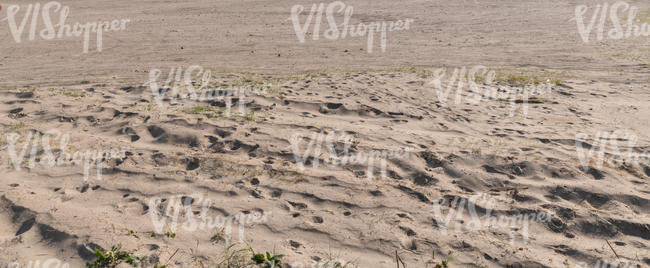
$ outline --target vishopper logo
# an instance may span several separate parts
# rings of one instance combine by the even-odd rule
[[[463,232],[475,232],[481,230],[508,229],[510,237],[510,243],[514,245],[516,238],[516,231],[520,229],[524,244],[527,244],[529,239],[529,221],[547,222],[551,220],[551,215],[547,213],[543,212],[512,215],[501,215],[497,216],[491,215],[496,201],[495,199],[484,193],[472,195],[468,198],[454,196],[453,201],[449,198],[441,198],[435,201],[431,210],[435,216],[436,224],[445,236],[453,222],[454,232],[458,233]],[[471,219],[466,221],[465,218],[466,213],[464,212],[466,206]],[[452,222],[455,215],[456,220]]]
[[[348,36],[353,37],[367,36],[367,53],[373,53],[375,33],[379,33],[380,37],[380,45],[382,52],[386,52],[387,32],[408,30],[414,19],[409,19],[394,21],[383,21],[371,22],[367,24],[363,23],[359,23],[356,27],[353,25],[348,25],[354,10],[352,6],[347,6],[343,1],[336,1],[328,4],[325,9],[325,3],[313,4],[305,22],[301,25],[299,17],[306,8],[302,5],[294,5],[291,10],[291,18],[297,38],[300,43],[304,43],[306,35],[314,20],[312,37],[313,40],[319,40],[320,36],[322,16],[324,11],[329,28],[323,32],[323,37],[330,40],[344,39]],[[335,15],[343,12],[343,20],[340,25],[336,23]]]
[[[50,258],[46,260],[45,259],[42,263],[41,260],[30,260],[26,263],[25,264],[27,265],[21,265],[21,263],[16,261],[11,262],[7,264],[6,268],[20,268],[24,267],[29,268],[70,268],[71,266],[67,263],[60,260],[56,258]]]
[[[619,129],[611,132],[607,131],[598,131],[590,140],[590,135],[585,133],[580,133],[576,134],[575,142],[577,154],[583,170],[587,171],[593,162],[597,168],[602,167],[603,163],[607,163],[608,165],[619,168],[622,165],[632,166],[641,163],[650,163],[650,151],[638,152],[636,148],[643,148],[635,146],[638,141],[638,136],[632,132],[625,130]],[[622,153],[620,147],[627,147],[626,153]]]
[[[245,112],[245,99],[247,96],[267,94],[272,85],[270,84],[264,84],[257,86],[239,86],[223,88],[210,88],[212,76],[211,71],[204,68],[198,65],[191,65],[183,71],[183,66],[171,67],[166,79],[160,85],[159,81],[163,72],[159,69],[152,69],[149,73],[149,81],[143,85],[150,87],[152,94],[157,105],[164,106],[164,101],[168,100],[171,105],[176,105],[180,101],[191,103],[206,101],[221,100],[225,100],[226,112],[226,116],[230,116],[230,112],[234,96],[237,100],[238,104],[238,112],[242,114]]]
[[[300,147],[304,138],[302,133],[294,133],[291,138],[290,142],[298,168],[302,171],[305,167],[306,162],[309,158],[310,153],[312,153],[312,164],[313,168],[318,168],[324,140],[328,155],[322,160],[326,167],[333,168],[338,166],[355,165],[367,165],[367,170],[366,177],[371,180],[373,177],[374,164],[376,160],[379,162],[381,175],[382,178],[386,178],[386,173],[387,159],[407,159],[410,155],[411,148],[405,148],[398,150],[374,150],[365,152],[363,151],[351,151],[351,147],[356,147],[356,143],[353,136],[343,131],[335,130],[328,133],[320,132],[313,132],[305,150],[301,151]]]
[[[44,27],[38,34],[43,40],[52,40],[55,38],[60,39],[64,37],[81,37],[83,34],[83,53],[88,53],[90,44],[90,38],[91,32],[96,34],[96,47],[98,52],[101,52],[103,47],[103,32],[118,31],[122,31],[126,29],[126,25],[131,19],[125,19],[109,21],[102,21],[83,23],[76,22],[74,26],[66,23],[66,20],[70,11],[69,7],[55,1],[51,1],[41,5],[40,3],[28,4],[23,17],[18,25],[16,16],[20,11],[21,5],[9,5],[7,8],[7,17],[0,21],[7,20],[14,42],[21,43],[23,39],[23,33],[31,15],[31,20],[28,37],[28,40],[33,41],[37,36],[37,31],[39,19],[39,14],[42,18],[42,22]],[[52,13],[56,14],[58,11],[58,23],[53,25],[52,18]]]
[[[40,158],[37,163],[44,168],[51,168],[55,166],[74,165],[83,165],[84,182],[88,180],[89,172],[91,163],[95,163],[97,171],[97,179],[102,180],[102,164],[106,159],[119,158],[125,158],[125,150],[109,149],[111,150],[87,150],[84,152],[71,150],[68,144],[70,139],[68,134],[62,134],[59,130],[53,129],[43,133],[36,131],[31,131],[24,137],[22,149],[17,154],[16,145],[21,139],[21,135],[17,133],[11,133],[7,134],[8,145],[6,146],[10,159],[11,163],[17,171],[21,170],[24,163],[30,169],[36,168],[37,160],[37,153]],[[59,141],[58,157],[52,151],[50,141],[51,137]],[[31,144],[30,158],[26,158],[26,154]]]
[[[623,1],[619,1],[610,5],[609,3],[597,4],[594,8],[590,18],[585,16],[589,9],[587,5],[577,5],[575,11],[575,20],[577,24],[578,31],[583,41],[587,44],[590,40],[590,35],[596,26],[596,38],[599,42],[606,37],[615,40],[634,37],[646,37],[650,36],[650,25],[647,23],[637,24],[641,21],[637,18],[638,12],[638,8]],[[605,27],[608,16],[611,23],[611,28],[606,32],[607,28]],[[622,22],[619,15],[627,16],[625,22]],[[623,14],[628,11],[626,15]]]
[[[238,238],[241,243],[245,243],[245,229],[247,225],[268,222],[268,216],[272,214],[272,211],[259,211],[247,214],[243,213],[239,213],[234,215],[224,216],[218,215],[214,216],[210,216],[211,207],[212,201],[201,194],[194,194],[188,196],[182,195],[171,196],[165,199],[158,197],[154,197],[149,200],[149,209],[155,233],[162,235],[165,231],[175,233],[179,230],[179,225],[185,232],[193,232],[199,230],[218,231],[220,239],[224,239],[228,245],[232,239],[232,233],[233,225],[237,225],[238,229]],[[200,206],[201,210],[197,218],[192,210],[196,206]],[[185,219],[181,224],[181,217]]]
[[[522,103],[522,112],[525,117],[528,113],[528,108],[529,98],[542,95],[550,94],[552,90],[552,86],[549,82],[536,84],[526,84],[522,86],[513,86],[499,85],[495,83],[496,72],[484,66],[479,65],[469,68],[464,66],[460,68],[454,68],[452,73],[444,68],[439,68],[434,71],[433,78],[429,84],[434,87],[438,100],[442,106],[447,107],[450,98],[454,98],[455,105],[460,105],[463,100],[464,90],[467,92],[465,101],[471,104],[477,104],[482,101],[487,100],[507,100],[510,104],[509,117],[513,117],[518,103]],[[456,88],[455,95],[450,95],[454,87]]]

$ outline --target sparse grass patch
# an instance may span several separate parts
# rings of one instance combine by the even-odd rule
[[[255,110],[251,110],[248,114],[244,116],[244,119],[248,121],[254,121],[255,119]]]
[[[32,86],[26,86],[28,87],[20,88],[19,91],[22,92],[32,92],[36,91],[36,88]]]
[[[488,73],[476,73],[474,76],[474,82],[480,84],[487,84],[488,82],[492,83],[496,81],[488,81]],[[490,79],[494,79],[497,77],[494,77]]]
[[[342,263],[341,260],[334,258],[330,258],[326,260],[322,262],[323,263],[319,266],[317,267],[337,268],[358,268],[358,266],[356,264],[347,262],[348,263]]]
[[[154,104],[150,103],[145,104],[141,104],[136,101],[136,102],[133,103],[133,108],[140,111],[144,111],[149,112],[153,110],[154,106]]]
[[[152,111],[154,108],[154,104],[150,103],[144,105],[140,105],[138,102],[134,102],[133,107],[135,109],[141,110],[144,111]]]
[[[19,122],[10,125],[3,129],[0,129],[0,147],[4,146],[8,144],[7,138],[7,134],[13,132],[18,132],[22,134],[24,129],[27,127],[25,123],[21,122]],[[22,141],[25,135],[21,135],[17,141],[16,140],[17,143]]]
[[[505,77],[499,77],[497,81],[501,82],[505,82],[512,85],[522,85],[533,84],[537,85],[541,83],[543,81],[536,77],[532,77],[525,75],[510,74]]]
[[[433,71],[428,69],[415,67],[409,67],[404,70],[402,70],[402,72],[406,72],[414,74],[423,78],[428,77],[433,75]]]
[[[353,69],[334,71],[336,72],[343,73],[347,75],[359,74],[368,72],[373,73],[404,73],[413,74],[421,78],[426,78],[431,76],[435,73],[432,69],[428,68],[412,66],[404,66],[400,67],[375,68],[367,69]]]
[[[226,268],[235,267],[246,267],[247,265],[251,265],[252,261],[252,256],[250,248],[235,248],[238,244],[235,243],[228,246],[224,249],[224,252],[220,262],[217,265],[217,267],[228,267]]]
[[[650,49],[643,49],[641,50],[631,51],[619,52],[612,54],[611,57],[618,59],[629,60],[627,61],[638,62],[643,62],[647,60],[650,52]]]
[[[8,130],[11,131],[17,131],[25,128],[26,126],[27,125],[23,122],[20,122],[13,124],[8,127]]]
[[[346,69],[342,68],[326,69],[318,69],[306,71],[294,74],[282,75],[268,75],[246,72],[227,78],[217,83],[210,84],[209,88],[243,87],[253,89],[264,88],[268,93],[282,97],[282,85],[286,86],[289,83],[307,80],[314,80],[322,78],[328,78],[334,75],[342,75],[377,74],[393,73],[412,74],[424,79],[431,78],[434,74],[436,68],[432,68],[412,66],[403,66],[399,67],[374,68],[362,69]],[[559,84],[566,83],[566,79],[572,77],[566,72],[561,72],[544,70],[526,69],[501,68],[495,70],[496,76],[492,82],[517,86],[548,84]],[[473,77],[477,83],[485,83],[487,79],[486,75],[479,72]]]
[[[72,97],[84,97],[87,95],[83,94],[80,94],[71,92],[63,91],[61,94],[65,96]]]
[[[268,90],[269,93],[278,97],[281,97],[283,94],[282,90],[281,90],[278,85],[278,87],[270,87]]]
[[[242,247],[237,243],[233,243],[225,248],[220,261],[217,265],[217,267],[230,268],[246,267],[279,268],[283,267],[281,259],[285,256],[283,254],[276,254],[274,249],[272,253],[267,251],[265,254],[255,252],[248,244],[247,247]]]
[[[226,241],[225,231],[225,227],[220,228],[222,229],[217,229],[215,232],[215,234],[211,239],[212,242],[214,242],[218,243],[222,241]]]
[[[453,261],[453,258],[449,258],[445,260],[440,260],[442,261],[438,262],[435,260],[435,252],[432,252],[432,254],[431,259],[425,262],[425,268],[430,268],[428,267],[437,268],[448,268],[449,266],[449,262]],[[395,254],[395,260],[398,268],[406,268],[406,266],[401,258],[396,251]]]
[[[198,105],[192,107],[186,108],[182,110],[184,113],[191,114],[205,115],[209,118],[220,116],[230,116],[226,112],[227,110],[222,107],[217,110],[209,106]],[[248,121],[255,121],[256,117],[256,110],[250,110],[250,112],[245,114],[236,111],[232,111],[233,108],[230,109],[232,113],[236,119],[242,119]],[[238,108],[234,108],[235,110]]]
[[[232,84],[234,86],[245,86],[249,85],[258,86],[267,85],[280,86],[287,82],[298,81],[308,79],[312,80],[325,77],[329,77],[336,74],[353,75],[365,73],[405,73],[414,74],[423,78],[425,78],[433,75],[433,70],[429,68],[410,66],[403,66],[399,67],[374,68],[362,69],[351,69],[339,68],[317,69],[310,70],[293,74],[272,76],[268,75],[263,75],[248,73],[244,73],[237,81]]]
[[[566,83],[565,79],[570,76],[565,72],[539,71],[526,71],[518,70],[520,71],[510,70],[498,70],[494,79],[497,84],[505,84],[513,86],[539,85],[546,83],[557,85],[558,84]]]
[[[17,91],[22,93],[25,92],[32,92],[36,91],[36,87],[30,86],[23,87],[19,88],[15,86],[2,86],[0,89],[2,91]]]
[[[126,229],[127,235],[132,236],[139,239],[139,238],[134,230],[128,229]]]
[[[192,114],[205,115],[209,117],[215,117],[222,112],[216,110],[213,108],[209,106],[198,105],[196,106],[195,106],[183,109],[183,112],[188,114]]]
[[[195,106],[193,107],[184,109],[183,111],[186,113],[193,114],[200,114],[213,111],[214,110],[210,107],[206,106]]]
[[[61,95],[69,97],[86,97],[86,95],[82,93],[78,93],[62,90],[64,89],[48,88],[48,91],[52,92],[52,93]]]
[[[332,74],[333,73],[326,71],[328,70],[313,70],[308,72],[303,76],[306,78],[311,79],[315,79],[323,77],[326,77]]]
[[[5,133],[4,132],[0,132],[0,148],[1,148],[8,144],[7,138]]]
[[[275,80],[270,76],[258,75],[247,73],[245,73],[244,75],[237,80],[233,82],[232,82],[231,86],[240,87],[252,86],[253,87],[260,87],[273,82]]]
[[[268,252],[266,252],[266,254],[259,253],[255,253],[251,248],[253,255],[252,259],[256,264],[266,268],[277,267],[281,267],[281,259],[285,256],[281,254],[276,254],[274,250],[272,254]]]
[[[320,261],[316,265],[316,267],[331,268],[358,268],[358,265],[356,263],[343,260],[338,256],[334,256],[331,251],[330,251],[325,259]],[[311,266],[314,267],[314,265]]]
[[[550,83],[554,84],[565,83],[565,79],[570,77],[569,73],[543,70],[526,70],[507,68],[502,68],[496,71],[496,76],[493,82],[507,83],[520,85],[529,84],[533,84]],[[347,75],[351,75],[363,73],[405,73],[414,74],[421,78],[425,79],[434,75],[434,68],[430,68],[411,66],[405,67],[396,67],[354,70],[356,69],[341,69],[327,70],[311,71],[301,77],[302,78],[308,77],[309,78],[326,76],[332,74],[341,73]],[[486,82],[486,74],[477,73],[475,77],[476,82],[481,83]]]
[[[292,81],[298,78],[295,76],[277,76],[265,75],[249,73],[243,73],[237,80],[224,84],[221,86],[242,87],[253,89],[263,88],[268,87],[274,85],[278,85],[288,81]]]
[[[413,74],[421,78],[431,77],[434,73],[433,69],[428,68],[412,66],[404,66],[400,67],[375,68],[367,69],[353,69],[341,70],[333,71],[333,73],[342,73],[347,75],[351,75],[369,72],[372,73],[404,73]]]
[[[650,23],[650,10],[645,10],[647,11],[639,12],[636,18],[639,22],[644,23]],[[627,21],[627,16],[626,19]]]
[[[140,264],[141,258],[134,255],[130,252],[124,251],[121,250],[121,245],[116,246],[112,246],[110,251],[103,252],[99,249],[95,249],[96,258],[97,258],[94,262],[90,262],[86,263],[86,268],[110,268],[117,267],[119,264],[124,263],[130,264],[131,266],[136,267]]]

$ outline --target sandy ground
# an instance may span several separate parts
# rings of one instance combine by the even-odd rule
[[[255,250],[285,253],[284,264],[310,264],[332,258],[354,262],[360,267],[395,267],[396,251],[408,267],[423,267],[434,252],[436,261],[453,257],[452,267],[575,267],[579,262],[593,267],[600,261],[629,260],[640,267],[650,266],[650,167],[647,161],[628,166],[588,163],[585,170],[575,141],[584,133],[586,150],[597,144],[596,134],[621,130],[628,134],[608,139],[620,148],[605,147],[606,157],[630,151],[643,155],[649,150],[650,80],[648,37],[583,43],[575,27],[574,9],[586,1],[355,1],[351,23],[414,19],[411,29],[389,33],[386,51],[367,52],[366,37],[298,42],[290,18],[292,5],[310,6],[313,2],[273,1],[79,1],[61,2],[70,7],[69,23],[130,18],[125,30],[103,33],[103,51],[97,52],[92,39],[89,53],[83,53],[83,38],[43,39],[14,41],[6,21],[0,22],[0,126],[0,266],[56,258],[77,268],[94,259],[91,250],[119,244],[135,254],[172,267],[213,267],[222,261],[225,245],[215,227],[172,230],[166,225],[156,234],[155,218],[180,199],[188,202],[180,212],[181,223],[206,215],[222,218],[242,216],[229,232],[233,241],[246,240]],[[435,69],[481,65],[505,74],[557,79],[536,103],[511,103],[500,98],[487,98],[473,104],[467,91],[459,95],[463,101],[455,103],[455,89],[445,104],[431,83]],[[157,104],[148,83],[151,69],[161,69],[163,81],[171,67],[198,65],[213,72],[212,85],[273,83],[270,90],[236,99],[230,115],[225,115],[225,100]],[[319,133],[334,136],[337,153],[346,145],[335,137],[353,136],[350,153],[410,150],[386,161],[386,176],[382,176],[380,160],[375,163],[371,179],[367,164],[333,165],[313,163],[332,156],[326,148],[309,156],[302,169],[294,153],[295,134],[301,134],[299,153]],[[92,165],[85,180],[83,165],[62,164],[47,168],[37,162],[48,156],[40,141],[34,152],[36,164],[30,167],[31,148],[25,141],[30,133],[42,135],[51,129],[70,136],[64,151],[70,154],[96,149],[121,152],[102,163],[101,181]],[[471,201],[481,217],[489,208],[496,219],[526,214],[549,214],[549,219],[509,228],[494,227],[469,230],[466,222],[474,219],[468,207],[456,217],[449,205],[454,200],[466,202],[478,195],[490,202]],[[11,154],[24,149],[26,154],[14,164]],[[5,18],[8,5],[22,2],[1,3],[0,18]],[[629,2],[643,10],[650,9],[648,2]],[[57,154],[61,138],[49,142]],[[21,135],[16,143],[11,142],[11,132]]]
[[[107,79],[135,82],[144,81],[142,73],[154,68],[168,68],[172,66],[200,65],[215,71],[252,71],[268,73],[293,73],[311,69],[338,68],[364,69],[382,67],[411,66],[429,67],[486,65],[495,66],[535,67],[574,71],[598,71],[607,77],[617,77],[622,73],[638,73],[629,58],[648,63],[647,39],[643,38],[584,43],[577,32],[574,17],[575,6],[590,1],[408,1],[404,3],[389,1],[356,1],[347,3],[355,8],[350,23],[415,19],[410,30],[389,33],[386,53],[366,53],[366,37],[347,38],[338,40],[309,40],[299,44],[289,16],[292,5],[300,4],[308,7],[317,2],[299,1],[185,1],[178,3],[150,1],[136,3],[118,0],[109,2],[91,1],[63,2],[71,8],[67,22],[89,22],[101,20],[130,19],[125,30],[105,33],[103,37],[103,51],[98,53],[90,46],[89,54],[82,53],[82,39],[76,37],[51,40],[24,40],[20,43],[14,43],[5,21],[0,35],[1,42],[0,83],[17,83],[33,85],[45,85]],[[630,2],[643,10],[648,8],[648,2]],[[8,1],[5,5],[24,2]]]

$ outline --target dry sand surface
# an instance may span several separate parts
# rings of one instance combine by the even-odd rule
[[[314,40],[311,28],[304,43],[299,42],[291,19],[293,5],[304,5],[301,24],[315,1],[198,0],[176,1],[77,0],[59,2],[69,8],[68,23],[129,19],[122,30],[104,32],[101,51],[97,51],[95,33],[91,34],[88,54],[83,52],[83,36],[42,39],[39,34],[45,27],[39,16],[34,40],[29,40],[31,20],[27,22],[20,42],[15,42],[7,16],[12,4],[21,6],[16,20],[20,25],[29,1],[0,2],[0,246],[0,267],[23,267],[48,260],[80,267],[96,260],[95,248],[103,253],[118,245],[146,267],[228,267],[238,260],[250,263],[252,253],[243,249],[282,254],[281,267],[328,267],[337,260],[348,267],[429,267],[451,257],[450,267],[589,267],[618,261],[629,267],[650,267],[650,49],[649,36],[596,40],[595,29],[588,42],[582,41],[575,18],[576,6],[588,5],[587,24],[596,5],[597,1],[468,0],[351,1],[344,4],[355,8],[349,24],[413,19],[408,30],[388,32],[386,50],[382,51],[377,34],[370,54],[366,36],[329,40],[321,35],[328,27],[324,16],[319,40]],[[208,91],[232,96],[185,101],[192,96],[182,85],[176,98],[164,83],[172,67],[187,70],[192,65],[211,71]],[[478,99],[469,90],[470,84],[452,84],[446,99],[443,94],[455,69],[468,71],[478,65],[497,74],[492,84],[482,75],[475,77],[479,88],[494,95]],[[640,23],[650,23],[650,1],[629,1],[639,11]],[[79,164],[57,161],[60,154],[78,160]],[[156,69],[162,72],[154,84],[149,79]],[[191,80],[197,89],[202,82],[197,74]],[[517,93],[516,88],[534,89],[527,95]],[[331,159],[357,159],[334,165]]]

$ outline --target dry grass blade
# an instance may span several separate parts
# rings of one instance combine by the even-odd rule
[[[619,256],[608,241],[609,240],[605,240],[608,245],[613,252],[617,258],[617,259],[620,263],[620,258]]]
[[[176,249],[176,250],[168,259],[164,266],[166,266],[177,253],[179,250],[180,249]]]
[[[400,268],[400,263],[401,263],[403,268],[406,268],[406,266],[402,259],[399,256],[397,251],[397,249],[395,253],[396,259],[397,268]]]

